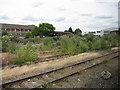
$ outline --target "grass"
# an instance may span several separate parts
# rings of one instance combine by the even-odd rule
[[[103,59],[105,60],[101,63],[106,64],[110,61],[110,60],[111,59]]]
[[[3,36],[2,39],[2,48],[0,48],[3,52],[7,52],[12,53],[17,55],[17,56],[14,60],[14,64],[30,63],[35,59],[36,59],[38,55],[37,56],[38,51],[51,51],[54,55],[58,55],[65,54],[74,55],[88,51],[95,50],[100,50],[105,49],[109,47],[116,46],[118,46],[118,36],[116,35],[109,35],[101,37],[93,37],[92,35],[88,36],[81,37],[73,35],[72,36],[62,35],[64,36],[56,37],[48,37],[41,39],[40,37],[30,38],[35,40],[34,41],[34,42],[28,39],[29,42],[31,42],[31,43],[27,43],[27,41],[21,42],[14,42],[14,40],[11,41],[9,36]],[[40,44],[40,46],[36,46],[34,47],[30,44],[33,43],[34,45],[37,41],[38,44]]]
[[[35,88],[48,88],[46,87],[50,84],[44,84],[42,85],[41,85]]]

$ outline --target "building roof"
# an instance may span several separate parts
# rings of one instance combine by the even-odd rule
[[[25,29],[34,29],[35,28],[34,25],[22,25],[16,24],[12,24],[0,23],[0,26],[1,24],[3,28],[11,28],[22,29],[20,28]]]
[[[58,31],[53,32],[56,34],[73,34],[70,32],[66,32]]]
[[[100,31],[118,31],[118,28],[112,27],[110,28],[103,29]]]

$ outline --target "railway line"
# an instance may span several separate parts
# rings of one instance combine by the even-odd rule
[[[108,60],[118,57],[119,57],[119,56],[118,52],[120,52],[120,51],[115,51],[113,52],[102,55],[101,56],[88,59],[84,60],[81,61],[70,65],[67,65],[63,67],[55,68],[51,70],[47,71],[34,75],[24,78],[16,80],[12,80],[7,82],[3,82],[2,85],[3,88],[31,88],[29,89],[33,88],[37,88],[35,87],[41,86],[45,84],[47,84],[57,81],[70,76],[75,74],[79,72],[90,68],[95,67],[95,66],[103,63],[103,61],[107,59]]]
[[[60,59],[70,57],[72,55],[65,54],[63,55],[51,56],[49,57],[41,58],[34,60],[33,59],[33,63],[41,63],[45,62],[54,61],[57,59]],[[18,65],[10,65],[10,68],[20,67],[25,65],[25,64],[22,64]],[[5,67],[5,65],[2,65],[3,70]],[[29,64],[27,64],[27,65],[31,65]]]

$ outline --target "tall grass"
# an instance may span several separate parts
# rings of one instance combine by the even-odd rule
[[[37,58],[38,58],[38,53],[37,53],[35,48],[29,43],[27,43],[24,47],[20,47],[20,48],[15,51],[17,52],[15,52],[17,56],[14,60],[14,64],[22,64],[28,62],[30,62],[31,64],[32,60],[33,60]]]

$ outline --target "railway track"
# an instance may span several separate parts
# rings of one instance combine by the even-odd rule
[[[33,63],[41,63],[45,62],[54,61],[57,59],[60,59],[70,57],[72,55],[65,54],[63,55],[51,56],[50,57],[35,59],[37,60],[33,60]],[[19,65],[10,65],[10,68],[20,67],[26,65],[31,65],[29,64],[21,64]],[[5,67],[5,65],[2,65],[3,70]]]
[[[16,80],[12,80],[8,82],[3,82],[2,85],[3,88],[33,88],[44,85],[45,84],[47,84],[57,81],[66,77],[68,77],[75,74],[79,72],[90,68],[100,64],[103,63],[103,62],[106,58],[107,60],[110,59],[108,60],[115,58],[119,56],[118,53],[120,51],[116,51],[114,52],[108,53],[100,56],[98,57],[88,59],[84,60],[81,61],[70,65],[65,65],[67,66],[57,68],[44,72],[31,76],[24,78]]]

